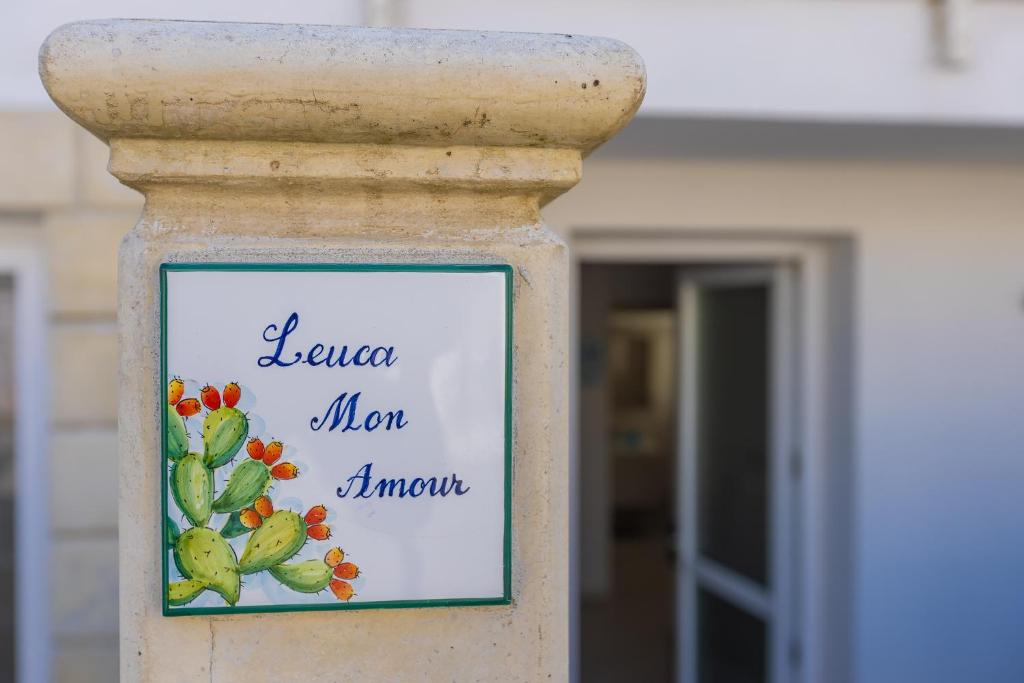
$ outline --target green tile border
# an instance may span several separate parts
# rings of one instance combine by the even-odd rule
[[[351,611],[355,610],[508,605],[512,603],[511,569],[512,523],[512,420],[513,324],[513,269],[509,264],[374,264],[352,263],[220,263],[189,262],[185,263],[162,263],[159,270],[160,286],[160,380],[158,403],[163,409],[168,378],[167,365],[167,273],[173,271],[248,271],[257,272],[280,271],[315,272],[438,272],[470,273],[499,272],[505,275],[506,337],[505,342],[504,493],[503,564],[503,595],[490,598],[431,599],[423,600],[226,607],[190,607],[171,608],[166,600],[169,572],[167,516],[168,475],[166,410],[161,409],[161,509],[160,526],[162,573],[160,591],[163,616],[186,616],[319,611]]]

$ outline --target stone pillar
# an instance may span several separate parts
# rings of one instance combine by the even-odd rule
[[[146,196],[144,214],[120,247],[120,591],[121,675],[124,681],[446,680],[561,681],[568,677],[567,261],[564,244],[543,225],[539,208],[580,180],[582,158],[629,122],[645,91],[643,64],[631,48],[611,40],[576,36],[179,22],[113,20],[70,24],[56,30],[41,48],[40,71],[49,94],[65,113],[111,146],[110,173]],[[159,264],[169,261],[339,263],[510,263],[514,273],[513,489],[512,604],[499,606],[176,617],[162,617],[160,423],[165,398],[160,387]]]

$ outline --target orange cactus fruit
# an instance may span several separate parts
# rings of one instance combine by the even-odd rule
[[[274,508],[271,500],[268,496],[264,495],[257,498],[254,502],[253,506],[258,514],[265,518],[269,517],[273,514]]]
[[[273,441],[266,446],[263,459],[265,464],[269,466],[273,465],[281,457],[283,450],[283,444],[278,441]]]
[[[279,480],[288,480],[293,479],[299,474],[299,470],[294,464],[285,462],[286,463],[279,463],[271,468],[271,476]]]
[[[230,408],[235,407],[240,399],[241,391],[239,385],[235,381],[227,384],[224,388],[222,397],[225,405]]]
[[[194,398],[179,400],[175,407],[179,415],[187,418],[195,415],[199,413],[201,409],[200,402]]]
[[[325,521],[327,514],[327,510],[325,506],[321,505],[317,505],[309,509],[304,518],[304,521],[309,525],[314,525],[319,524]]]
[[[168,386],[168,401],[170,405],[177,405],[182,398],[185,386],[183,381],[180,378],[176,377],[171,380]]]
[[[219,391],[214,387],[208,384],[200,390],[200,396],[203,404],[211,411],[219,409],[221,405],[221,399]]]
[[[263,521],[261,516],[256,510],[249,508],[245,508],[239,512],[239,519],[243,526],[249,529],[256,529],[262,526]]]
[[[355,594],[352,586],[347,581],[334,579],[330,583],[330,589],[339,601],[348,602]]]
[[[345,556],[343,550],[339,547],[332,548],[325,554],[324,561],[329,567],[334,568],[343,562]]]
[[[249,439],[246,448],[248,455],[255,460],[262,460],[264,455],[265,450],[263,442],[258,438],[254,437]]]
[[[325,524],[315,524],[308,527],[307,532],[308,537],[315,540],[327,540],[331,535],[331,531],[329,526]]]
[[[333,575],[339,579],[347,579],[349,580],[357,578],[360,574],[358,566],[350,562],[343,562],[334,568]]]

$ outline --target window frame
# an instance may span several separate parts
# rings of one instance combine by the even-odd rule
[[[0,252],[0,274],[12,277],[14,290],[14,376],[17,389],[17,409],[14,417],[15,515],[15,566],[16,682],[21,683],[40,683],[50,680],[51,658],[49,562],[50,551],[49,476],[47,442],[49,379],[46,362],[47,332],[44,264],[40,248],[36,245],[6,244]]]

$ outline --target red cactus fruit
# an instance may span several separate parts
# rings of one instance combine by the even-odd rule
[[[283,450],[283,444],[278,441],[273,441],[266,446],[263,459],[266,465],[271,466],[281,457]]]
[[[299,470],[294,464],[285,462],[286,463],[279,463],[271,468],[271,476],[279,480],[288,480],[293,479],[299,474]]]
[[[274,508],[271,500],[268,496],[264,495],[257,498],[254,502],[253,506],[260,515],[265,518],[270,516],[274,513]]]
[[[249,439],[246,448],[248,455],[255,460],[263,460],[265,450],[263,442],[258,438],[254,437]]]
[[[239,519],[243,526],[250,529],[255,529],[260,527],[263,522],[262,518],[256,510],[249,508],[245,508],[239,512]]]
[[[316,505],[307,512],[304,518],[305,522],[309,525],[319,524],[326,520],[327,510],[325,506],[321,505]]]
[[[204,405],[211,411],[219,409],[221,405],[221,399],[220,394],[217,389],[208,384],[200,390],[200,396]]]
[[[185,386],[183,381],[179,378],[175,376],[169,384],[168,389],[168,401],[170,405],[176,405],[182,398]]]
[[[339,547],[332,548],[325,554],[324,561],[328,566],[333,568],[341,564],[344,559],[344,551]]]
[[[330,527],[325,524],[315,524],[308,527],[307,532],[308,537],[314,540],[326,540],[330,538],[331,532]]]
[[[228,407],[235,407],[240,399],[241,390],[238,384],[234,382],[231,382],[224,387],[223,394],[223,398],[224,404]]]
[[[343,579],[354,579],[358,577],[360,573],[358,566],[350,562],[344,562],[335,567],[333,573],[336,578]]]
[[[347,602],[353,597],[354,591],[351,585],[347,581],[334,579],[330,583],[330,589],[335,596],[340,601]]]
[[[179,400],[175,407],[179,415],[187,418],[195,415],[199,413],[201,409],[201,406],[198,400],[194,398]]]

